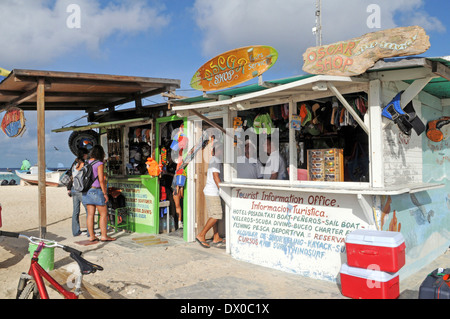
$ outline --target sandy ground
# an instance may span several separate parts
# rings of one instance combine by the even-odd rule
[[[345,299],[340,292],[340,287],[334,283],[311,279],[266,268],[235,260],[222,249],[216,248],[205,249],[194,243],[184,243],[179,236],[167,235],[159,235],[155,237],[157,244],[149,245],[136,239],[150,236],[145,234],[109,233],[118,241],[84,246],[75,243],[88,238],[84,236],[74,238],[71,233],[72,199],[66,195],[66,188],[55,188],[47,187],[47,238],[55,240],[83,251],[83,256],[88,260],[103,266],[105,270],[84,277],[84,281],[88,282],[115,299],[189,299],[193,298],[210,299],[238,298],[243,299],[300,299],[304,298],[337,299]],[[38,188],[33,186],[0,187],[0,201],[2,208],[3,231],[20,232],[29,235],[38,236]],[[23,239],[0,237],[0,299],[14,299],[19,275],[28,269],[30,261],[28,251],[28,242]],[[424,277],[419,273],[401,288],[407,298],[417,298],[417,290]],[[70,268],[74,263],[67,253],[60,249],[55,249],[55,268]],[[84,208],[82,209],[82,228],[85,224]],[[448,267],[449,252],[443,257]],[[431,265],[423,273],[429,272],[436,265]]]

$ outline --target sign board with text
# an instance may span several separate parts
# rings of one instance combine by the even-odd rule
[[[231,215],[231,253],[234,258],[256,264],[298,274],[316,279],[335,281],[339,273],[341,265],[346,260],[345,239],[347,234],[357,229],[367,229],[368,225],[354,196],[342,194],[330,194],[290,193],[263,190],[233,189]]]
[[[273,47],[258,45],[256,46],[250,46],[232,50],[221,54],[208,61],[195,73],[190,83],[192,88],[202,91],[214,91],[232,87],[257,77],[266,71],[274,65],[278,58],[278,53]]]
[[[384,30],[367,34],[361,37],[328,45],[316,47],[308,48],[303,55],[304,64],[303,70],[311,74],[317,74],[343,76],[354,76],[362,74],[379,60],[385,58],[413,55],[421,54],[427,51],[430,47],[429,36],[427,36],[425,30],[418,26],[412,26]]]
[[[155,220],[155,216],[158,218],[157,206],[155,200],[155,196],[141,183],[137,183],[129,181],[117,182],[119,181],[110,181],[108,187],[112,187],[120,189],[122,194],[125,197],[126,205],[129,209],[129,212],[132,223],[129,230],[138,233],[143,233],[156,234],[158,229]]]

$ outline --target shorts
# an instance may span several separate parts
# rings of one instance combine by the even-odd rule
[[[82,202],[84,205],[88,205],[105,206],[106,204],[104,195],[101,189],[102,188],[91,188],[85,193],[83,193],[82,198]]]
[[[205,195],[205,203],[207,211],[207,214],[209,218],[213,218],[219,220],[223,219],[223,214],[221,197],[219,196],[209,196]]]

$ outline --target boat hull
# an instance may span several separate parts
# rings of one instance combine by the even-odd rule
[[[33,174],[29,172],[31,171],[15,171],[16,175],[21,178],[21,179],[27,183],[34,185],[38,185],[39,183],[39,179],[38,174]],[[48,172],[44,175],[46,175],[46,186],[49,186],[56,187],[60,186],[60,181],[61,175],[65,172],[54,171],[52,172]]]

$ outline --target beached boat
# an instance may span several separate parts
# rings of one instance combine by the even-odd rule
[[[17,170],[15,171],[16,175],[22,179],[24,181],[30,184],[37,185],[39,177],[38,176],[38,168],[37,166],[33,166],[28,170]],[[62,170],[53,171],[47,169],[46,172],[46,185],[49,186],[53,186],[57,187],[60,186],[60,179],[62,175],[66,171]]]

